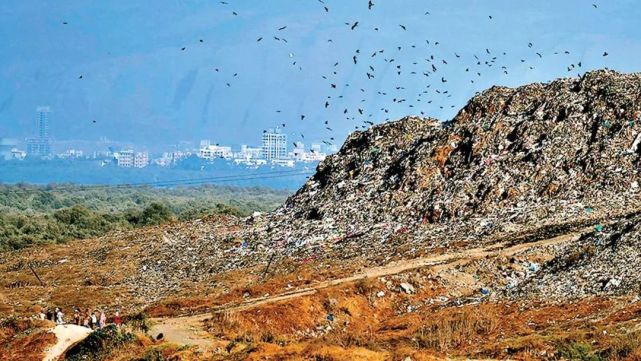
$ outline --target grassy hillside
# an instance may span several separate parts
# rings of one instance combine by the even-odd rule
[[[255,211],[269,211],[281,204],[287,196],[287,192],[261,188],[241,188],[217,186],[183,187],[168,189],[145,187],[128,188],[95,186],[91,187],[68,185],[42,187],[23,185],[0,185],[0,250],[18,249],[35,244],[59,243],[74,239],[99,236],[110,231],[164,223],[175,220],[186,220],[217,213],[232,214],[241,216],[250,214]]]

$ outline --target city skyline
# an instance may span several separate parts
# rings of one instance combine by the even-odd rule
[[[0,138],[6,142],[11,141],[12,147],[23,146],[28,154],[36,154],[40,157],[45,157],[55,152],[52,148],[59,144],[63,144],[71,142],[83,142],[94,146],[95,148],[90,147],[64,146],[65,151],[77,148],[86,148],[82,151],[94,152],[103,148],[117,144],[123,149],[135,147],[140,147],[140,145],[134,142],[118,140],[111,140],[103,136],[96,140],[86,139],[58,139],[51,132],[51,125],[56,122],[51,119],[52,110],[50,106],[44,105],[40,105],[34,108],[36,113],[34,123],[36,124],[31,130],[31,136],[23,139],[13,137],[9,134],[4,136],[0,133]],[[189,149],[194,150],[199,149],[194,145],[198,142],[194,140],[177,140],[172,144],[157,144],[154,146],[143,145],[142,147],[145,151],[162,152],[169,148],[182,144],[182,146],[176,149],[185,150]],[[261,138],[257,138],[252,141],[243,142],[229,145],[227,146],[240,148],[247,146],[255,145]],[[281,127],[277,126],[268,130],[276,129],[279,133]],[[320,141],[311,141],[312,144],[323,143]],[[287,149],[286,134],[285,136],[285,144]],[[265,133],[267,130],[263,130],[263,139]],[[328,146],[328,150],[335,149]],[[188,144],[192,144],[191,148]]]

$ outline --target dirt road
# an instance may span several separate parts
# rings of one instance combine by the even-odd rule
[[[240,311],[261,305],[293,299],[313,294],[325,288],[358,281],[362,279],[375,278],[396,274],[415,269],[438,266],[439,271],[458,264],[489,256],[510,256],[531,248],[558,244],[576,241],[583,233],[591,231],[590,227],[575,232],[539,241],[508,246],[507,243],[500,243],[485,247],[403,261],[395,262],[384,266],[371,268],[364,272],[343,278],[321,282],[311,287],[296,290],[272,296],[249,299],[241,303],[224,305],[213,309],[213,313]],[[159,318],[153,319],[154,325],[149,333],[154,337],[162,333],[165,340],[173,343],[203,346],[211,345],[213,340],[203,330],[203,322],[211,317],[211,313],[173,318]]]
[[[70,324],[68,325],[59,325],[51,329],[50,332],[54,333],[58,341],[52,347],[45,351],[43,361],[51,361],[56,360],[67,350],[72,346],[84,339],[93,331],[85,327]]]

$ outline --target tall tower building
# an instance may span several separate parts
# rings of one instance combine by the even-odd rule
[[[268,160],[274,160],[285,159],[287,156],[287,135],[281,133],[279,128],[274,129],[276,130],[271,129],[263,134],[262,141],[262,149],[263,157]]]
[[[27,152],[29,156],[38,157],[46,157],[51,155],[51,145],[50,122],[49,115],[51,111],[49,106],[41,106],[36,109],[37,114],[36,123],[36,137],[27,139]]]
[[[50,134],[49,119],[50,107],[46,106],[41,106],[36,109],[37,113],[37,122],[38,138],[49,138]]]

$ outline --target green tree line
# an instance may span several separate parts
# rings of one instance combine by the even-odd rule
[[[52,185],[43,187],[27,185],[0,185],[0,252],[40,244],[62,243],[70,240],[97,237],[113,231],[199,218],[211,214],[228,214],[240,216],[248,215],[255,211],[269,211],[282,204],[287,196],[287,192],[262,188],[242,188],[219,186],[182,187],[163,189],[148,187],[138,187],[132,188],[95,186],[91,187],[68,185]]]

